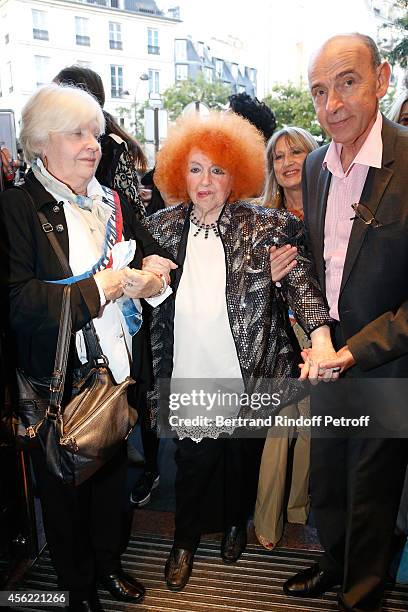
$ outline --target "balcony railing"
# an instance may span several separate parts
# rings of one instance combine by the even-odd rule
[[[77,45],[86,46],[90,46],[90,36],[87,36],[76,34],[76,43]]]
[[[121,50],[123,49],[123,45],[122,41],[110,39],[109,41],[110,49],[114,49]]]
[[[160,55],[160,47],[158,46],[148,45],[148,54]]]
[[[123,89],[121,88],[115,87],[111,87],[111,97],[114,98],[119,98],[123,97]]]

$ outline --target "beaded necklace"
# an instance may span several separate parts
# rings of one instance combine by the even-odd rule
[[[190,216],[190,220],[197,228],[196,232],[192,235],[195,237],[199,235],[202,230],[204,230],[204,238],[207,239],[209,235],[209,231],[212,230],[217,238],[220,234],[219,233],[218,228],[215,222],[213,222],[210,224],[203,223],[199,221],[194,212],[192,212]]]

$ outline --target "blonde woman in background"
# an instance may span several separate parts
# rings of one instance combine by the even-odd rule
[[[308,153],[317,148],[318,144],[310,132],[300,127],[286,127],[275,133],[268,142],[266,150],[267,175],[262,205],[269,208],[283,208],[303,219],[301,177],[303,163]]]
[[[262,457],[254,519],[254,525],[258,540],[267,549],[272,550],[282,537],[285,513],[289,522],[305,524],[309,514],[309,493],[310,435],[308,429],[291,427],[284,429],[280,426],[278,430],[270,429],[265,444]],[[262,203],[267,208],[284,208],[302,220],[303,213],[301,179],[303,163],[308,153],[319,147],[310,132],[298,127],[286,127],[273,135],[269,141],[266,149],[267,177]],[[296,404],[284,408],[281,413],[290,417],[309,416],[309,397]],[[302,348],[309,346],[309,339],[288,311],[297,338]],[[291,478],[287,477],[288,467],[291,463]],[[289,500],[285,509],[285,499]],[[288,482],[289,492],[285,491]],[[293,452],[293,461],[289,460]]]

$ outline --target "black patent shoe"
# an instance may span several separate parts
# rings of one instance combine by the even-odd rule
[[[246,548],[247,540],[247,534],[246,525],[244,526],[232,526],[228,528],[224,534],[221,545],[221,556],[223,561],[228,564],[236,563]]]
[[[98,597],[95,593],[91,598],[80,600],[70,598],[70,603],[68,607],[68,612],[104,612]]]
[[[321,569],[318,564],[314,564],[314,565],[298,573],[286,581],[283,586],[284,593],[289,596],[300,597],[317,597],[336,586],[340,586],[340,579],[333,574]]]
[[[189,580],[192,569],[194,557],[194,552],[181,548],[173,547],[165,566],[165,576],[167,587],[172,591],[181,591],[185,587]]]
[[[145,594],[145,587],[139,582],[128,574],[125,574],[122,570],[120,572],[102,575],[99,577],[99,581],[104,588],[109,591],[114,598],[120,601],[139,603],[143,601]]]

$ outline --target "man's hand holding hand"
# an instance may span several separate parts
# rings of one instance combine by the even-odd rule
[[[320,365],[321,368],[326,369],[340,368],[339,373],[342,373],[356,364],[356,362],[350,350],[346,344],[337,353],[334,359],[323,360]]]

